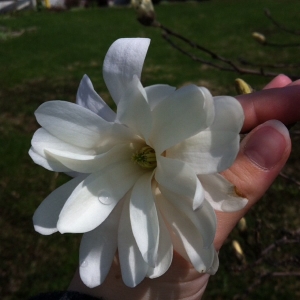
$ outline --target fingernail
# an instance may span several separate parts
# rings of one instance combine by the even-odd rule
[[[285,126],[280,121],[274,120],[270,120],[265,123],[258,128],[254,133],[252,133],[248,140],[247,140],[243,150],[244,154],[255,164],[261,168],[269,170],[273,168],[281,159],[286,149],[288,138],[289,140],[289,132]]]

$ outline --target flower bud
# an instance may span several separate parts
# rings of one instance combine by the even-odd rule
[[[238,94],[248,94],[253,92],[253,91],[252,87],[243,80],[239,78],[235,79],[235,87]]]
[[[262,44],[264,44],[266,41],[266,39],[264,35],[260,33],[256,32],[253,32],[252,35],[253,38],[258,42]]]
[[[154,23],[155,19],[155,14],[153,5],[151,0],[131,0],[131,3],[134,9],[136,10],[137,14],[137,18],[140,23],[146,26],[150,26]]]
[[[240,232],[245,232],[247,229],[247,225],[246,220],[243,216],[243,219],[242,217],[238,223],[238,228]]]
[[[244,263],[245,261],[245,257],[242,249],[238,241],[234,240],[232,242],[232,246],[235,252],[236,257],[241,261]]]

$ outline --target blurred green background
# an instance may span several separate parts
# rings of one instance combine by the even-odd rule
[[[112,103],[102,78],[102,64],[105,54],[113,41],[121,37],[151,37],[151,43],[142,74],[142,81],[145,86],[157,83],[165,83],[179,87],[189,82],[209,88],[214,95],[227,94],[235,95],[234,79],[242,76],[229,72],[223,72],[194,62],[174,49],[162,39],[160,31],[149,27],[144,27],[137,22],[134,10],[128,7],[100,8],[95,7],[87,9],[75,9],[67,11],[56,11],[26,12],[0,15],[0,214],[0,299],[7,300],[24,299],[42,292],[66,289],[77,266],[80,235],[58,234],[43,237],[33,230],[32,216],[39,203],[54,189],[68,180],[67,176],[50,172],[34,164],[28,155],[32,135],[38,127],[33,114],[36,108],[45,101],[57,99],[74,102],[78,85],[83,75],[88,74],[99,94],[108,102]],[[254,264],[265,248],[300,227],[299,208],[299,186],[280,177],[259,204],[246,216],[247,228],[242,234],[237,228],[228,239],[220,253],[221,266],[217,274],[212,277],[204,299],[300,299],[299,268],[299,243],[278,245],[258,266]],[[287,48],[262,47],[251,38],[252,31],[262,32],[275,42],[300,42],[300,36],[289,35],[279,31],[264,15],[263,8],[269,8],[273,15],[288,27],[300,30],[299,21],[300,1],[292,0],[215,0],[199,2],[164,3],[155,7],[158,20],[166,26],[226,57],[247,59],[257,63],[291,63],[300,64],[299,47]],[[299,126],[291,128],[294,150],[284,172],[294,178],[300,178],[299,151]],[[246,75],[241,77],[259,91],[271,78]],[[245,259],[239,259],[232,246],[232,239],[238,240],[245,253]],[[298,272],[298,276],[262,276],[276,271],[281,272]],[[299,68],[292,72],[300,74]],[[246,290],[253,285],[253,290]]]

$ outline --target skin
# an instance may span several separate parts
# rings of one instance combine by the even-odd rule
[[[233,213],[227,213],[217,212],[218,226],[214,243],[217,250],[220,249],[226,238],[236,224],[247,212],[264,194],[275,179],[287,161],[291,150],[291,143],[288,132],[283,124],[290,125],[300,120],[300,81],[292,82],[287,76],[279,75],[274,79],[261,91],[236,97],[244,109],[245,121],[241,133],[249,133],[241,143],[240,151],[232,167],[221,174],[236,186],[237,192],[247,198],[249,202],[244,209]],[[70,285],[68,290],[78,291],[92,296],[101,297],[105,300],[130,299],[152,300],[157,299],[172,299],[197,300],[201,298],[206,288],[209,278],[208,274],[200,274],[186,261],[175,252],[172,265],[164,275],[155,279],[147,278],[135,288],[129,288],[123,284],[117,258],[114,262],[110,272],[102,285],[91,290],[83,284],[77,271]]]

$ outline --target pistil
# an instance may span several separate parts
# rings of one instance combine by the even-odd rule
[[[145,169],[154,169],[157,165],[156,159],[156,155],[154,149],[149,146],[145,146],[138,151],[132,155],[132,159],[134,163],[136,163],[140,166]]]

